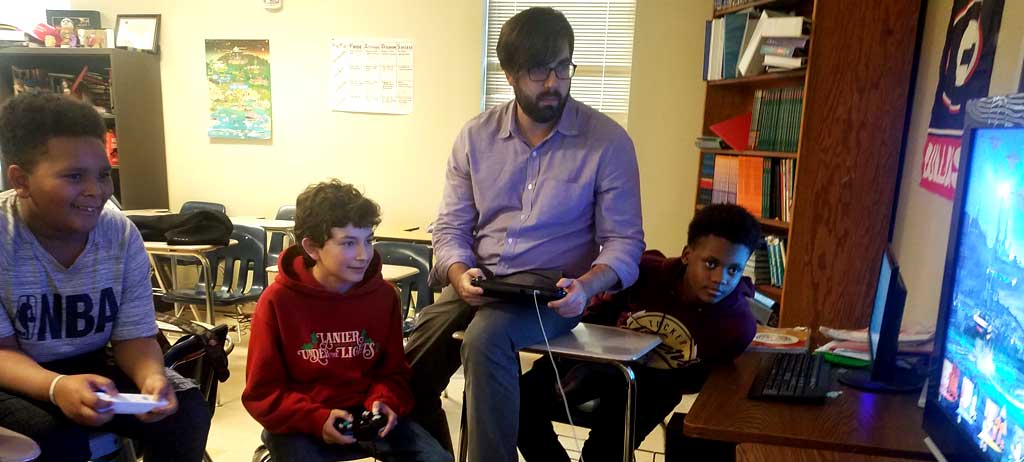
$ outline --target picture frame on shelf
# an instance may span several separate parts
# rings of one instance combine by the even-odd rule
[[[114,32],[114,47],[133,49],[155,53],[159,52],[159,38],[160,14],[118,14]]]
[[[100,12],[93,10],[54,10],[46,9],[46,23],[51,26],[55,27],[59,27],[62,19],[67,18],[71,20],[76,29],[102,29]]]

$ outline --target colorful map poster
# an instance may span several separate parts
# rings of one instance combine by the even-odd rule
[[[206,42],[206,68],[210,109],[208,136],[212,138],[231,139],[270,139],[272,135],[272,124],[269,40],[208,40]]]

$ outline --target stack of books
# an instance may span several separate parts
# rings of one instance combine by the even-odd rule
[[[786,252],[785,248],[786,242],[786,238],[781,236],[766,236],[765,240],[768,252],[770,284],[776,287],[782,287],[784,279],[786,263]]]
[[[761,47],[760,51],[764,56],[764,64],[768,72],[798,69],[806,66],[806,47],[810,36],[804,35],[796,37],[767,37]]]
[[[755,285],[759,285],[770,284],[771,280],[769,256],[767,244],[763,240],[758,248],[752,253],[744,269],[743,275],[750,278]]]
[[[704,152],[701,156],[697,203],[703,205],[722,203],[737,204],[744,207],[752,214],[759,218],[774,219],[787,222],[791,220],[796,160],[743,156],[721,155]]]
[[[715,80],[757,75],[765,72],[766,66],[772,69],[795,69],[805,65],[805,54],[811,24],[807,18],[786,13],[767,10],[761,11],[752,8],[706,21],[703,75],[704,80]],[[771,53],[767,59],[764,51],[766,45]]]
[[[110,79],[104,75],[96,72],[88,71],[82,78],[80,85],[81,86],[83,98],[95,106],[101,112],[112,113],[113,109],[112,100],[110,94]]]
[[[4,24],[0,24],[0,48],[19,46],[29,46],[29,39],[26,33],[12,26]]]
[[[723,149],[727,146],[721,138],[716,136],[700,136],[695,139],[695,144],[698,149],[705,150],[714,150]]]
[[[798,147],[803,99],[803,86],[796,87],[759,89],[755,91],[749,136],[749,143],[754,149],[767,151],[796,152]]]
[[[830,341],[814,351],[818,353],[822,353],[855,361],[859,361],[866,365],[871,359],[868,341],[867,329],[850,330],[846,329],[838,329],[822,326],[818,330]],[[912,326],[902,328],[899,335],[899,353],[928,355],[933,350],[934,328],[921,326],[917,327]]]

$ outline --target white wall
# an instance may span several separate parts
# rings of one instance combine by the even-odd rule
[[[953,0],[930,0],[928,7],[913,108],[901,183],[893,245],[908,291],[907,304],[905,310],[905,323],[934,324],[936,320],[952,209],[953,203],[920,188],[922,151],[930,118],[931,108],[938,79],[939,64]],[[989,94],[995,95],[1015,92],[1022,63],[1022,40],[1024,33],[1024,2],[1014,0],[1005,2]]]
[[[483,12],[482,0],[447,0],[443,1],[387,0],[285,1],[283,9],[274,13],[263,9],[261,2],[249,0],[182,1],[71,0],[71,8],[101,10],[105,25],[113,25],[117,13],[161,13],[161,64],[170,203],[173,209],[190,199],[224,202],[230,215],[271,215],[282,204],[291,204],[306,185],[332,176],[355,184],[382,205],[386,226],[424,225],[434,218],[441,192],[445,162],[458,129],[480,109]],[[208,105],[204,61],[204,39],[261,38],[270,39],[273,123],[273,140],[266,142],[210,140],[207,136]],[[330,40],[335,37],[377,37],[413,39],[415,65],[414,112],[405,116],[331,112],[328,101]]]

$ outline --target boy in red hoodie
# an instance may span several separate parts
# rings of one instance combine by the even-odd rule
[[[452,456],[412,420],[400,419],[414,405],[408,384],[410,369],[404,358],[399,302],[394,288],[381,277],[381,260],[372,247],[374,228],[380,223],[380,207],[349,184],[333,180],[308,187],[296,200],[295,234],[300,244],[287,249],[280,255],[278,276],[260,298],[252,321],[243,404],[251,415],[265,427],[264,439],[275,462],[303,461],[331,461],[371,456],[386,461],[452,461]],[[387,422],[372,442],[356,441],[355,436],[338,431],[335,424],[344,421],[355,422],[365,409],[385,417]]]

